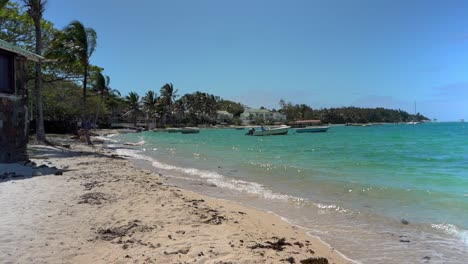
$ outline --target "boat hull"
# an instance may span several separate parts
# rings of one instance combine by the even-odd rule
[[[183,134],[195,134],[201,132],[197,129],[186,129],[179,131]]]
[[[327,127],[310,127],[300,128],[296,129],[296,133],[312,133],[325,132],[329,129],[328,125]]]
[[[252,135],[255,136],[264,136],[283,135],[287,135],[289,131],[289,127],[282,127],[280,128],[275,128],[271,129],[254,131]]]
[[[189,134],[193,134],[198,133],[201,131],[197,128],[187,127],[185,128],[173,128],[167,129],[167,132],[170,133],[176,133]]]

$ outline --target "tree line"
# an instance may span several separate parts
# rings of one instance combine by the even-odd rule
[[[282,108],[278,111],[286,115],[289,122],[299,120],[321,120],[322,123],[342,124],[351,123],[379,123],[377,122],[393,123],[415,121],[420,122],[428,120],[430,119],[419,113],[414,114],[410,114],[405,111],[399,109],[371,108],[349,107],[331,108],[313,109],[309,106],[305,104],[294,104],[290,102],[285,102],[284,100],[280,100],[279,106]]]
[[[172,83],[168,83],[160,88],[159,97],[156,92],[149,90],[142,98],[135,92],[131,92],[125,97],[125,101],[128,106],[128,111],[123,115],[131,117],[136,126],[138,116],[143,116],[147,123],[151,122],[157,124],[161,127],[179,125],[215,124],[216,115],[218,110],[223,110],[233,114],[235,118],[230,123],[240,123],[239,116],[244,110],[244,106],[239,103],[223,99],[218,96],[199,91],[192,93],[188,93],[179,97],[177,88],[176,90]]]

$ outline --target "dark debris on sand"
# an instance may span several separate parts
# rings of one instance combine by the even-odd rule
[[[317,258],[311,258],[305,259],[300,261],[301,264],[329,264],[328,259],[321,257]]]
[[[101,187],[103,186],[103,184],[97,181],[90,181],[92,182],[88,182],[81,184],[84,186],[85,190],[89,190],[87,191],[94,189],[92,188]]]
[[[288,257],[290,258],[282,259],[279,261],[284,261],[290,263],[291,264],[295,264],[296,263],[294,257]]]
[[[102,204],[103,201],[108,201],[109,199],[109,197],[105,194],[101,192],[89,192],[91,193],[87,193],[80,196],[80,201],[79,199],[78,204],[85,204],[98,205]]]
[[[272,249],[276,251],[283,251],[286,245],[287,246],[292,246],[290,243],[286,242],[285,238],[280,238],[282,239],[279,239],[275,242],[268,241],[264,242],[267,244],[260,244],[258,243],[254,245],[249,247],[251,249],[263,248],[264,249]]]
[[[126,236],[130,236],[135,233],[138,232],[146,232],[150,231],[154,229],[154,227],[151,227],[144,224],[139,220],[132,220],[134,221],[130,221],[126,224],[121,226],[116,226],[108,228],[99,228],[97,232],[98,234],[98,238],[102,240],[110,241],[115,239],[117,238],[121,238]]]

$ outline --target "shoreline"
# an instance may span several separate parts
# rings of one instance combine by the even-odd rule
[[[164,136],[156,144],[151,134],[116,136],[116,144],[110,143],[109,147],[114,148],[118,153],[127,157],[140,167],[170,175],[169,183],[207,196],[235,202],[265,211],[274,212],[292,224],[305,227],[311,234],[319,237],[324,241],[339,248],[343,253],[365,263],[389,263],[393,261],[410,262],[434,262],[451,261],[458,264],[463,257],[466,247],[454,232],[459,229],[452,230],[450,225],[443,224],[439,226],[419,222],[407,216],[396,217],[369,213],[342,204],[327,200],[328,192],[323,196],[310,196],[306,193],[294,192],[294,189],[283,188],[279,185],[261,178],[266,173],[249,175],[249,170],[240,171],[241,163],[227,159],[226,163],[208,151],[214,148],[199,148],[195,140],[207,141],[207,137],[196,136],[193,141],[188,137],[169,137],[169,142],[174,141],[175,146],[168,145]],[[141,146],[120,146],[124,142],[138,142]],[[220,139],[224,134],[207,133],[208,138],[216,136]],[[219,144],[228,149],[236,143]],[[233,156],[237,153],[233,147]]]
[[[36,262],[105,263],[185,263],[300,263],[307,260],[323,263],[325,257],[329,263],[355,263],[318,238],[307,234],[307,230],[283,220],[279,215],[232,201],[210,197],[164,183],[164,177],[137,167],[127,160],[100,146],[90,147],[70,142],[71,150],[58,148],[54,149],[31,146],[31,159],[39,165],[46,164],[63,170],[63,175],[47,175],[1,182],[0,187],[5,216],[0,222],[0,236],[5,237],[0,244],[0,252],[8,252],[2,258],[9,263],[32,261]],[[9,229],[12,225],[17,226],[13,234]],[[8,202],[8,197],[15,197],[15,201]]]

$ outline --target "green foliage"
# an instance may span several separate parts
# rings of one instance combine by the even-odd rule
[[[303,120],[318,119],[319,117],[315,111],[309,106],[304,104],[298,104],[294,105],[290,102],[286,103],[282,98],[279,103],[281,108],[280,112],[286,115],[288,121],[301,120]]]
[[[143,98],[142,99],[142,100],[144,111],[147,117],[147,119],[151,118],[155,118],[157,115],[158,98],[156,93],[153,91],[147,91],[147,92]]]
[[[178,121],[181,123],[199,124],[206,123],[212,123],[216,116],[216,112],[219,98],[211,94],[206,93],[197,91],[197,92],[190,94],[186,94],[176,101],[175,106],[175,110],[177,117]]]
[[[228,112],[232,114],[236,117],[239,117],[245,110],[244,106],[242,104],[228,100],[220,99],[217,106],[217,110],[223,110]]]
[[[7,4],[8,0],[0,0],[0,9],[1,9]]]
[[[16,3],[8,2],[4,7],[0,9],[0,38],[12,44],[35,53],[35,30],[33,21],[26,10],[25,10]],[[43,48],[46,47],[51,40],[56,30],[51,22],[43,19],[41,19],[41,24],[43,40]]]
[[[125,100],[127,104],[127,112],[124,114],[127,116],[131,116],[134,122],[135,126],[136,126],[137,121],[137,117],[141,112],[141,103],[139,95],[135,92],[130,92],[125,98]]]
[[[310,107],[304,104],[298,105],[299,104],[294,105],[290,102],[286,103],[283,99],[280,102],[281,109],[279,111],[287,116],[288,121],[302,120],[319,119],[324,123],[332,123],[337,124],[354,123],[385,122],[390,123],[414,121],[420,121],[429,120],[428,118],[423,116],[418,113],[417,115],[411,115],[404,111],[398,110],[379,108],[360,108],[356,107],[326,108],[318,110],[314,110]]]
[[[46,84],[43,89],[44,119],[47,120],[80,120],[81,116],[81,106],[82,102],[81,93],[81,87],[75,83],[70,81],[59,81],[51,84]],[[93,115],[96,113],[96,109],[100,106],[102,115],[109,115],[109,108],[105,102],[100,102],[99,94],[92,94],[87,98],[88,102],[87,115]]]
[[[89,66],[89,60],[95,50],[97,42],[97,33],[91,28],[86,28],[80,21],[72,21],[69,25],[64,28],[64,30],[56,34],[50,48],[46,54],[48,58],[55,59],[64,63],[71,64],[78,62],[83,69]]]

